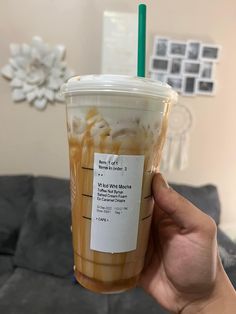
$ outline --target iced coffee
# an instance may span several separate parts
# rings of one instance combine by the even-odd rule
[[[143,267],[148,241],[153,208],[153,200],[151,192],[151,183],[153,174],[158,170],[166,133],[168,117],[171,103],[176,102],[176,95],[169,86],[145,79],[117,76],[102,76],[94,76],[76,77],[69,80],[62,89],[66,97],[67,105],[67,117],[71,180],[72,226],[74,255],[75,275],[78,281],[85,287],[93,291],[104,293],[110,293],[123,291],[135,286]]]

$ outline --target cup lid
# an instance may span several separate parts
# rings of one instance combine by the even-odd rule
[[[136,77],[121,75],[87,75],[83,76],[76,76],[69,79],[66,83],[62,85],[61,89],[61,93],[65,95],[91,93],[118,93],[137,95],[143,95],[151,97],[161,97],[170,99],[174,102],[176,102],[178,97],[177,93],[167,84],[162,82],[140,77]]]

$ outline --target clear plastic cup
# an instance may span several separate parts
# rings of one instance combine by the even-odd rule
[[[151,192],[151,183],[153,175],[158,170],[167,129],[168,117],[171,104],[177,101],[177,95],[168,85],[147,79],[134,77],[110,75],[92,75],[72,78],[62,86],[62,92],[65,96],[67,104],[67,118],[70,164],[72,216],[72,227],[75,271],[75,275],[80,284],[93,291],[104,293],[115,293],[124,291],[136,285],[143,267],[148,241],[153,208],[153,200]]]

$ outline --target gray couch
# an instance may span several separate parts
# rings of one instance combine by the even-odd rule
[[[0,314],[48,314],[109,313],[135,314],[142,313],[167,313],[149,296],[139,287],[123,294],[107,295],[101,295],[88,291],[75,282],[72,269],[73,261],[70,226],[71,222],[69,184],[68,180],[45,177],[21,176],[0,176]],[[218,224],[220,220],[220,204],[216,187],[209,185],[198,187],[194,187],[179,185],[172,185],[175,189],[213,217]],[[236,265],[235,261],[236,245],[227,238],[225,234],[218,230],[218,241],[221,248],[222,256],[226,271],[236,288]]]

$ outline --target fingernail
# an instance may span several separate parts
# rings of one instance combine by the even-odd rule
[[[165,188],[169,189],[170,187],[167,181],[164,176],[160,173],[158,173],[159,184],[164,188]]]

